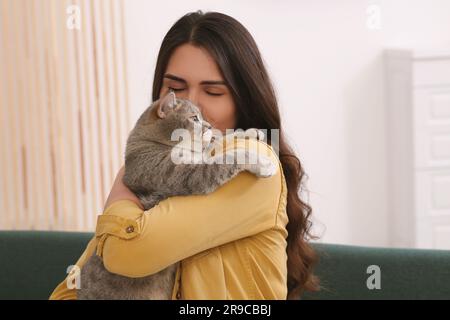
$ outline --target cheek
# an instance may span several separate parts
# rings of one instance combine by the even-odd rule
[[[159,94],[159,98],[163,97],[164,95],[168,93],[164,86],[163,86],[160,91]]]
[[[220,129],[231,128],[235,128],[236,116],[236,110],[235,106],[233,102],[227,99],[223,99],[222,101],[218,101],[210,103],[206,111],[207,117],[212,120],[214,126]]]

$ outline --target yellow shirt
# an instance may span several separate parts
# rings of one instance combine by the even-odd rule
[[[246,171],[240,173],[234,178],[208,195],[175,196],[164,200],[151,209],[144,211],[131,200],[119,200],[112,203],[98,218],[96,232],[76,264],[80,269],[90,256],[95,253],[103,257],[104,265],[108,271],[130,277],[141,277],[156,273],[174,263],[181,261],[177,269],[175,285],[172,294],[172,299],[287,299],[287,260],[286,245],[288,217],[286,213],[287,193],[286,184],[280,161],[271,146],[259,140],[246,140],[249,148],[256,148],[267,155],[278,164],[277,173],[269,178],[259,178]],[[76,289],[69,289],[66,285],[66,280],[72,280],[70,273],[67,278],[58,285],[51,295],[49,299],[76,299]],[[245,147],[245,141],[240,139],[231,147],[236,148]]]

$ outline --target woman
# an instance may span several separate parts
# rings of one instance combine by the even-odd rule
[[[99,253],[109,271],[132,277],[144,276],[157,272],[180,260],[172,299],[298,299],[304,290],[318,291],[318,280],[311,272],[318,257],[307,242],[309,238],[311,208],[299,198],[298,193],[304,173],[300,162],[284,139],[276,97],[257,46],[249,32],[236,20],[226,15],[214,12],[203,13],[198,11],[184,16],[173,25],[162,42],[155,70],[153,89],[153,102],[173,89],[180,98],[189,99],[199,106],[205,119],[220,130],[258,128],[267,129],[267,141],[271,142],[270,129],[279,129],[279,159],[270,147],[272,158],[280,164],[279,174],[266,179],[258,179],[249,173],[243,172],[210,195],[168,198],[144,214],[138,198],[121,183],[124,167],[119,172],[105,206],[104,214],[99,217],[96,234],[76,264],[80,269],[90,255]],[[76,290],[67,288],[65,279],[53,292],[51,299],[76,299]]]

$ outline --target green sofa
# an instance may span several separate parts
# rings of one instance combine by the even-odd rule
[[[442,250],[400,249],[367,247],[313,243],[320,256],[320,261],[315,272],[320,278],[324,288],[319,292],[302,296],[303,299],[450,299],[450,251]],[[67,267],[77,261],[93,233],[30,231],[0,231],[0,299],[47,299],[57,284],[65,278]],[[381,278],[381,289],[368,289],[366,282],[372,273],[367,273],[367,268],[371,265],[380,266]]]

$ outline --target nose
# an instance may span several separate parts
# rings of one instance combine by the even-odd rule
[[[188,95],[188,99],[194,103],[194,104],[198,106],[199,103],[198,98],[198,93],[197,95],[196,90],[190,89]]]
[[[191,101],[194,105],[196,105],[204,118],[204,120],[206,120],[205,118],[206,116],[204,112],[202,103],[199,99],[199,88],[190,88],[187,93],[187,99]],[[213,127],[208,123],[209,127],[207,128],[210,129]]]
[[[207,116],[204,112],[204,110],[202,102],[200,101],[199,100],[196,95],[192,95],[190,94],[188,98],[199,110],[202,115],[204,122],[207,120]],[[208,128],[212,127],[211,126],[208,122]]]

